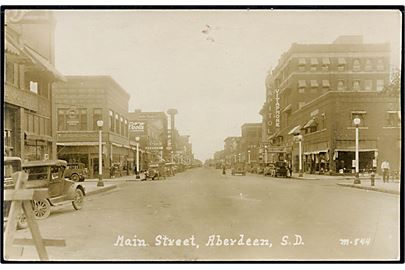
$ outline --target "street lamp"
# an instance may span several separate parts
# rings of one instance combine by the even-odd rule
[[[356,116],[353,120],[354,125],[356,126],[355,133],[355,175],[354,184],[360,184],[361,182],[359,176],[359,126],[361,122],[361,120],[360,118]]]
[[[297,134],[297,138],[299,145],[299,177],[303,177],[302,164],[302,141],[303,137],[300,133],[298,136]]]
[[[98,179],[97,187],[102,187],[104,186],[102,172],[102,134],[103,120],[98,120],[97,123],[97,125],[99,129],[99,181]]]
[[[139,179],[140,177],[139,173],[140,169],[139,162],[139,143],[140,137],[136,136],[138,137],[135,137],[136,145],[136,179]]]
[[[265,145],[265,163],[266,165],[268,161],[267,150],[267,145]]]
[[[248,150],[248,164],[250,164],[251,163],[250,150]]]
[[[238,161],[240,164],[241,160],[241,153],[239,153],[238,156]]]

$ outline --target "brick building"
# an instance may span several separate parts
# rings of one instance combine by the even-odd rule
[[[240,143],[241,161],[246,163],[250,163],[252,164],[260,162],[261,158],[259,151],[259,147],[261,142],[262,130],[262,123],[246,123],[241,126],[241,138]]]
[[[50,11],[13,11],[7,10],[5,16],[5,63],[3,118],[4,128],[4,155],[9,156],[18,156],[25,160],[39,160],[51,158],[56,158],[56,141],[52,123],[52,83],[65,79],[54,67],[54,39],[55,19]]]
[[[356,115],[362,119],[360,130],[360,170],[365,171],[375,166],[379,167],[383,159],[389,159],[394,170],[399,168],[400,160],[400,102],[398,98],[385,96],[382,91],[390,80],[389,44],[367,44],[362,42],[362,38],[358,36],[342,36],[331,44],[293,44],[289,50],[282,55],[277,66],[266,79],[266,100],[261,111],[263,119],[263,135],[267,136],[264,141],[270,145],[269,149],[276,147],[282,157],[291,160],[296,171],[298,167],[298,144],[294,142],[294,135],[303,134],[303,154],[305,171],[313,173],[336,173],[340,171],[351,172],[355,145],[353,119]]]
[[[54,92],[53,99],[54,103],[53,112],[55,116],[54,120],[57,136],[57,148],[58,158],[66,160],[69,162],[83,162],[90,171],[90,177],[96,177],[98,174],[98,147],[99,129],[97,125],[97,120],[101,120],[105,123],[102,128],[103,160],[103,177],[110,176],[110,169],[114,164],[118,169],[118,174],[124,174],[133,172],[133,164],[129,160],[133,160],[135,147],[130,146],[128,130],[128,103],[130,96],[118,83],[109,76],[66,76],[67,80],[65,83],[58,83],[54,85]]]

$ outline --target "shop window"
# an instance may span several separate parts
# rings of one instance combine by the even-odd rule
[[[367,59],[365,65],[365,70],[368,71],[372,71],[373,69],[373,65],[371,59]]]
[[[351,126],[355,127],[355,123],[354,125],[353,121],[355,118],[359,118],[360,120],[359,128],[360,127],[365,127],[366,125],[366,112],[364,111],[354,111],[356,112],[352,112],[351,119]]]
[[[365,83],[364,87],[365,91],[372,91],[372,80],[365,80],[364,85]]]
[[[379,92],[383,90],[384,88],[384,80],[377,80],[376,83],[376,88],[377,92]]]
[[[80,109],[79,111],[80,117],[79,122],[80,120],[80,130],[87,130],[87,109]]]
[[[401,125],[400,112],[401,111],[389,111],[387,114],[387,126],[390,127],[399,127]]]
[[[360,91],[360,86],[361,88],[360,81],[359,80],[355,80],[353,83],[353,91]]]
[[[380,71],[384,71],[385,67],[384,59],[378,59],[377,62],[377,70]]]
[[[100,108],[94,108],[93,111],[93,130],[97,131],[99,129],[97,125],[97,121],[102,120],[102,109]]]
[[[360,61],[359,59],[354,59],[353,64],[353,71],[359,71],[361,70]]]
[[[340,91],[345,91],[346,87],[345,89],[344,81],[343,80],[339,80],[337,83],[337,90]]]
[[[114,132],[114,118],[113,114],[114,115],[113,111],[110,110],[109,113],[109,130],[112,132]]]

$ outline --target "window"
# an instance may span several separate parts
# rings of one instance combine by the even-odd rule
[[[338,58],[338,65],[337,67],[338,71],[345,71],[346,62],[345,58]]]
[[[310,63],[311,64],[310,69],[312,71],[316,71],[317,69],[318,63],[318,59],[316,58],[311,58]]]
[[[39,132],[40,132],[39,134],[41,135],[45,135],[45,120],[44,118],[40,117],[39,122]]]
[[[102,120],[102,109],[100,108],[94,108],[93,111],[93,130],[98,130],[97,121]]]
[[[59,109],[57,110],[58,112],[58,119],[57,117],[58,123],[58,130],[66,130],[65,125],[66,121],[65,123],[65,110],[63,109]]]
[[[114,120],[113,113],[114,115],[113,111],[110,110],[109,113],[109,130],[112,132],[114,132]]]
[[[345,89],[344,81],[343,80],[339,80],[337,84],[337,90],[340,91],[344,91]]]
[[[28,114],[27,119],[28,117],[28,132],[33,133],[34,133],[34,116],[32,114]]]
[[[306,83],[306,81],[304,80],[299,80],[298,83],[298,93],[305,93]]]
[[[387,126],[392,127],[399,127],[401,125],[401,121],[400,116],[401,116],[400,111],[388,111],[387,118]]]
[[[306,69],[306,59],[304,58],[299,58],[298,67],[299,71],[305,71]]]
[[[49,136],[51,136],[51,123],[50,119],[45,119],[45,134]]]
[[[319,87],[318,82],[317,80],[312,80],[310,81],[311,87],[311,93],[317,93],[318,87]]]
[[[36,115],[34,115],[34,132],[35,134],[39,134],[39,117]]]
[[[115,132],[118,133],[119,133],[120,129],[119,117],[118,114],[115,114]]]
[[[327,91],[330,89],[330,84],[329,80],[322,80],[322,88]]]
[[[359,80],[355,80],[353,83],[353,91],[360,91],[361,86],[360,85],[360,81]]]
[[[384,88],[384,80],[377,80],[376,83],[376,88],[377,92],[379,92],[383,90]]]
[[[7,62],[6,65],[6,82],[12,84],[14,84],[14,64],[10,62]]]
[[[367,71],[372,71],[373,68],[372,61],[369,59],[366,60],[365,69]]]
[[[30,83],[29,87],[30,91],[36,94],[38,94],[38,83],[33,81],[28,82]]]
[[[79,111],[80,115],[79,118],[80,116],[79,122],[80,120],[80,130],[87,130],[87,109],[81,109]]]
[[[372,80],[365,80],[364,84],[366,85],[364,87],[365,91],[371,91],[372,89]]]
[[[124,129],[125,131],[124,120],[122,116],[120,118],[120,125],[121,129],[120,133],[123,137],[124,135]]]
[[[128,134],[128,121],[129,120],[125,119],[125,123],[124,136],[126,136],[127,138]]]
[[[384,71],[385,68],[384,59],[378,59],[377,62],[377,70],[380,71]]]
[[[360,64],[360,60],[358,59],[354,59],[353,64],[353,71],[360,71],[361,68]]]
[[[323,58],[322,61],[322,71],[329,71],[330,61],[330,59],[328,58]]]
[[[365,111],[353,111],[352,113],[351,122],[351,126],[355,126],[353,122],[353,121],[356,117],[360,119],[360,123],[359,126],[361,127],[365,127],[366,125],[365,119],[366,113]]]

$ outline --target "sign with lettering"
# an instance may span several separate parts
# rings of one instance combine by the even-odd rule
[[[144,132],[145,128],[145,122],[129,122],[129,130],[133,132]]]
[[[279,99],[280,101],[279,95],[279,91],[278,87],[275,91],[275,125],[276,127],[280,127],[280,106]]]

